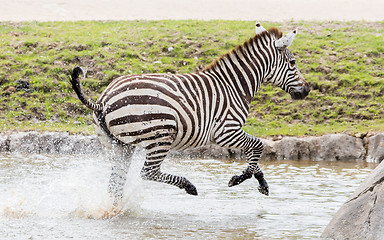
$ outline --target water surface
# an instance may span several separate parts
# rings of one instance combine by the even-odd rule
[[[136,153],[134,158],[125,190],[124,207],[123,213],[110,219],[102,219],[112,206],[107,191],[110,165],[105,158],[86,155],[26,155],[4,154],[0,156],[0,239],[186,239],[308,239],[317,238],[335,213],[377,164],[346,162],[316,162],[294,161],[260,162],[270,186],[270,197],[262,195],[257,191],[257,183],[255,179],[248,180],[238,186],[228,188],[227,184],[232,175],[240,173],[246,166],[246,162],[238,162],[209,159],[169,159],[164,162],[162,170],[186,176],[197,188],[199,196],[189,196],[182,190],[165,184],[142,181],[139,176],[144,157],[142,153]]]

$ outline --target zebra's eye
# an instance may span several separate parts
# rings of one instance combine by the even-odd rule
[[[288,62],[292,65],[295,65],[296,64],[296,60],[294,59],[293,59]]]

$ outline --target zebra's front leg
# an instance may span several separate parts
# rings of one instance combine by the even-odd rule
[[[258,189],[261,194],[269,195],[269,187],[267,182],[264,177],[264,175],[259,166],[258,161],[262,153],[263,149],[263,144],[260,139],[246,133],[241,130],[239,130],[241,133],[237,139],[232,140],[237,142],[233,144],[229,144],[228,146],[242,148],[249,162],[249,166],[245,169],[241,175],[236,175],[232,177],[228,184],[229,187],[235,186],[252,177],[253,175],[258,181],[259,185]]]
[[[168,184],[173,185],[185,190],[189,194],[194,195],[198,195],[196,187],[187,179],[184,177],[177,176],[166,173],[161,172],[160,167],[162,162],[165,158],[169,150],[170,149],[164,149],[164,147],[159,146],[155,148],[161,148],[157,150],[153,149],[147,152],[146,159],[144,166],[141,171],[141,176],[143,180],[149,180]]]

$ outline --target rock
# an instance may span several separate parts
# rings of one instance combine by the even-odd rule
[[[275,146],[276,142],[274,140],[262,139],[263,145],[264,145],[264,149],[263,151],[260,159],[263,160],[275,160],[277,159]]]
[[[325,229],[321,236],[322,238],[339,240],[344,239],[366,239],[370,240],[379,239],[384,239],[384,161],[376,167],[376,168],[362,184],[358,188],[351,198],[341,207]]]
[[[365,142],[367,146],[367,156],[366,161],[369,162],[376,162],[378,163],[384,160],[384,133],[381,133],[365,139]]]
[[[38,142],[37,139],[37,133],[35,132],[20,132],[12,134],[9,137],[9,151],[12,152],[30,153],[34,152],[37,147]]]
[[[184,158],[206,158],[225,159],[239,159],[243,158],[241,150],[235,149],[233,149],[223,148],[216,145],[208,145],[201,147],[192,149],[188,149],[180,151],[172,151],[170,155],[171,157]]]
[[[275,142],[274,147],[276,154],[276,159],[281,160],[310,160],[314,158],[315,156],[314,147],[312,141],[307,141],[307,138],[287,137],[285,138],[284,138],[280,141]]]
[[[344,161],[357,160],[363,160],[366,154],[362,139],[353,137],[345,134],[330,134],[318,137],[309,137],[307,140],[311,142],[311,146],[310,144],[312,154],[310,160],[320,160],[335,161],[339,160]]]
[[[0,135],[0,152],[8,152],[9,150],[9,141],[8,136],[4,135]]]
[[[345,134],[330,134],[325,136],[300,138],[294,137],[285,137],[278,141],[273,141],[263,140],[264,144],[264,151],[262,157],[263,160],[309,160],[320,161],[325,160],[329,161],[346,160],[363,160],[366,154],[362,139],[353,137]]]
[[[8,147],[10,152],[29,153],[37,153],[60,154],[96,154],[101,153],[102,149],[103,149],[99,141],[96,136],[69,135],[68,133],[50,132],[41,133],[35,132],[18,132],[20,133],[11,134],[8,139],[9,139]]]

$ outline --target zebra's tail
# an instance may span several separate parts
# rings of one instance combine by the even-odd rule
[[[89,108],[96,112],[98,112],[102,111],[103,107],[103,105],[98,103],[93,102],[86,97],[81,87],[80,81],[79,78],[80,73],[84,73],[83,69],[80,67],[75,67],[72,73],[70,82],[71,82],[73,88],[81,102]]]

